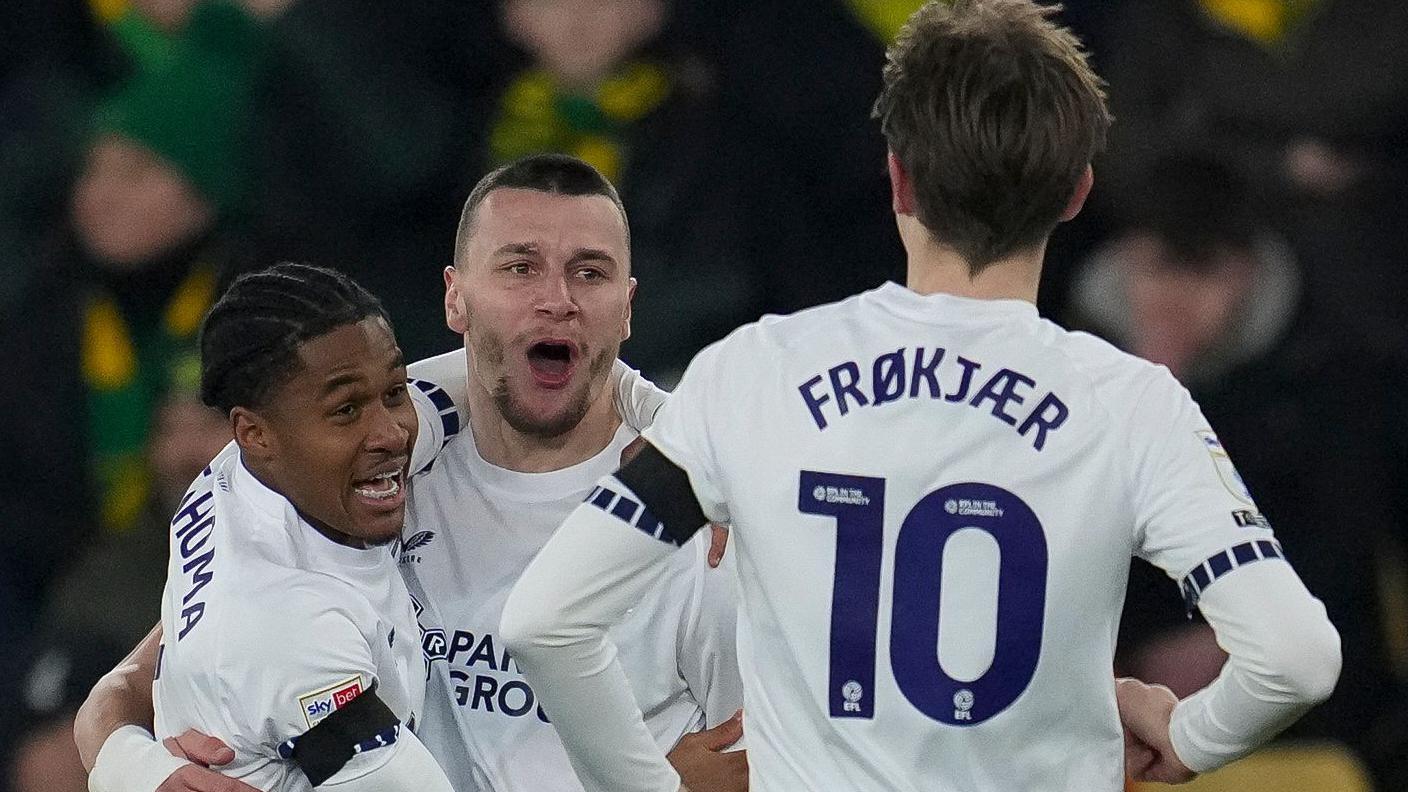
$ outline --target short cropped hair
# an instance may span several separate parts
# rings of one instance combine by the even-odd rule
[[[270,393],[297,373],[299,347],[305,342],[324,335],[341,326],[355,324],[367,318],[382,318],[390,327],[390,318],[378,298],[341,272],[302,264],[285,263],[238,277],[207,314],[200,333],[202,402],[227,414],[237,405],[255,409],[264,406]]]
[[[911,17],[888,52],[882,92],[873,110],[888,143],[913,184],[918,219],[940,243],[957,251],[969,264],[972,275],[1014,252],[1040,244],[1054,229],[1089,163],[1104,148],[1111,119],[1102,82],[1092,69],[1077,37],[1051,19],[1060,6],[1045,6],[1026,0],[931,0]]]
[[[618,209],[626,228],[628,243],[630,232],[626,212],[618,192],[608,179],[589,163],[571,156],[554,153],[544,153],[526,156],[496,169],[482,178],[472,190],[463,208],[457,232],[455,246],[455,263],[459,264],[459,258],[471,233],[478,208],[492,191],[499,189],[524,189],[569,196],[584,196],[599,195],[609,198]]]

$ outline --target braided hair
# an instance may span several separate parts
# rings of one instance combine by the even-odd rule
[[[367,318],[382,318],[390,327],[390,319],[379,299],[341,272],[302,264],[284,263],[238,277],[206,316],[200,333],[202,402],[227,414],[235,406],[260,407],[275,387],[294,375],[299,345],[342,326],[355,324]]]

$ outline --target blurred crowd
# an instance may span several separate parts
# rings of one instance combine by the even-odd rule
[[[226,422],[199,404],[195,342],[201,316],[235,273],[287,259],[343,268],[386,301],[410,360],[455,348],[460,339],[443,326],[442,282],[463,197],[487,169],[534,151],[564,151],[588,160],[619,185],[631,222],[637,297],[625,360],[667,386],[699,348],[764,313],[796,311],[904,276],[877,125],[869,118],[887,45],[919,0],[5,0],[0,18],[0,458],[0,702],[0,792],[66,792],[85,788],[66,726],[88,686],[156,621],[165,565],[167,517],[189,481],[230,437]],[[1085,38],[1108,87],[1116,124],[1088,210],[1053,238],[1043,288],[1043,314],[1168,367],[1197,398],[1309,588],[1323,599],[1343,638],[1344,672],[1336,695],[1287,737],[1339,744],[1386,790],[1408,790],[1408,290],[1408,4],[1389,0],[1068,0],[1061,16]],[[1207,627],[1186,615],[1173,582],[1136,561],[1120,638],[1121,669],[1189,694],[1216,676],[1224,657]]]

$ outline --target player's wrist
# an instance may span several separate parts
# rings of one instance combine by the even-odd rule
[[[129,724],[116,729],[104,742],[98,754],[88,782],[90,792],[154,792],[168,777],[186,764],[186,760],[171,755],[152,733],[139,726]]]
[[[1228,760],[1212,751],[1199,748],[1197,736],[1191,733],[1190,721],[1197,709],[1201,705],[1199,693],[1179,701],[1174,707],[1169,719],[1168,730],[1169,760],[1176,762],[1191,774],[1202,774],[1225,764]]]

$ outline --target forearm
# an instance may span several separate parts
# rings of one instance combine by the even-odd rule
[[[651,587],[671,547],[619,522],[591,504],[584,504],[567,521],[523,574],[505,605],[501,633],[555,726],[580,780],[589,792],[675,792],[680,781],[649,733],[605,630]]]
[[[1262,562],[1241,570],[1210,586],[1201,598],[1200,607],[1229,658],[1220,676],[1210,686],[1179,703],[1170,722],[1170,739],[1180,760],[1193,771],[1206,772],[1243,756],[1270,739],[1332,693],[1341,664],[1338,636],[1325,614],[1324,606],[1309,594],[1289,566],[1278,562]]]
[[[158,652],[162,636],[161,626],[157,625],[119,664],[100,679],[75,716],[74,737],[84,767],[91,772],[103,744],[111,734],[124,725],[135,725],[152,730],[154,718],[151,684],[154,677]]]

